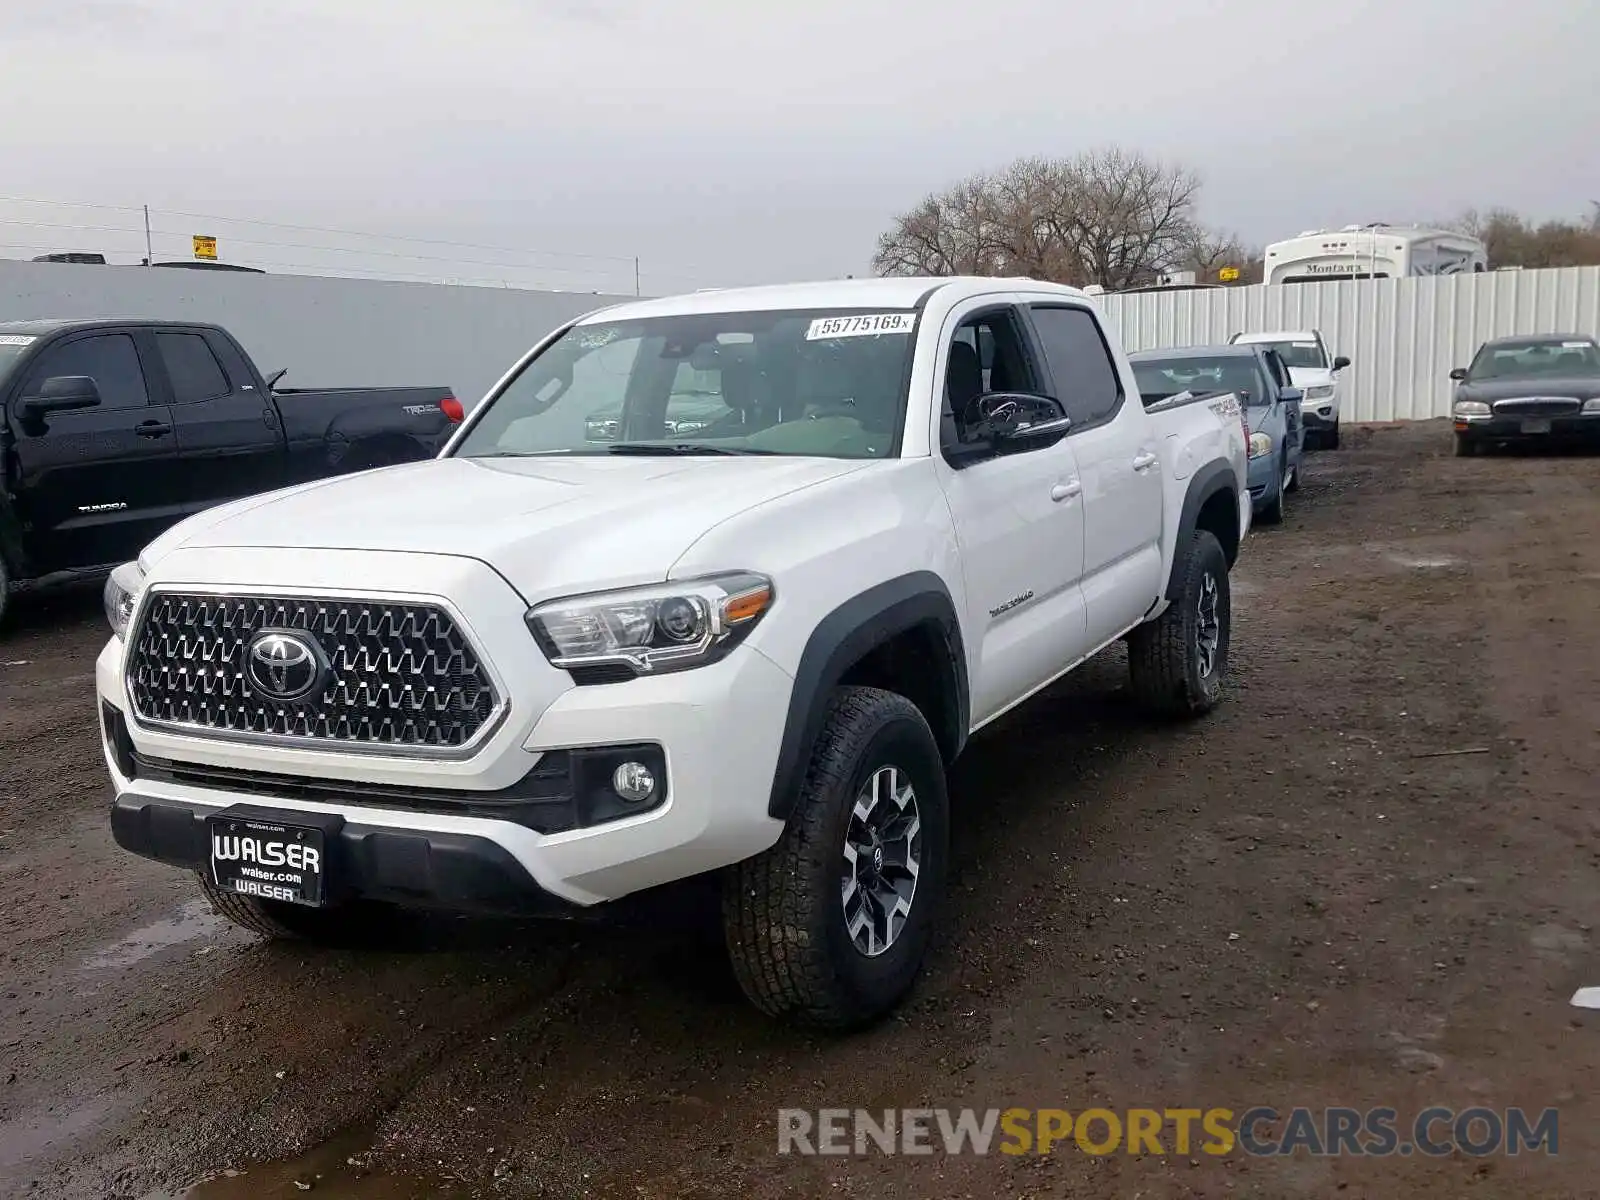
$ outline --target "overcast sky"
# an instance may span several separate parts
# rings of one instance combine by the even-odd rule
[[[1053,0],[447,0],[17,0],[0,20],[0,149],[6,197],[155,207],[159,257],[188,256],[187,233],[217,233],[225,260],[336,263],[363,270],[633,290],[631,255],[642,258],[645,291],[867,272],[875,234],[927,191],[1023,154],[1063,155],[1112,143],[1183,162],[1204,175],[1203,217],[1258,244],[1320,225],[1420,220],[1501,204],[1543,216],[1581,214],[1600,194],[1600,4],[1590,0],[1124,0],[1076,4]],[[109,248],[121,262],[140,252],[137,212],[18,204],[0,203],[0,242],[12,247]],[[512,273],[496,251],[364,241],[169,214],[216,214],[478,244],[618,256],[622,261],[523,256]],[[381,256],[270,246],[273,241],[389,249]],[[105,227],[80,233],[51,227],[72,222]]]

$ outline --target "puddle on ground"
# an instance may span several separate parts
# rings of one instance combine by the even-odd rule
[[[1460,560],[1452,557],[1444,556],[1410,556],[1395,554],[1390,554],[1388,559],[1398,565],[1414,569],[1424,570],[1449,568],[1460,564]]]
[[[195,939],[220,933],[227,928],[227,922],[216,914],[207,899],[202,898],[186,903],[175,917],[162,920],[140,929],[89,957],[82,965],[84,970],[98,970],[131,966],[161,951]]]
[[[0,1123],[0,1179],[11,1178],[10,1173],[39,1156],[67,1142],[82,1137],[97,1128],[113,1109],[112,1100],[102,1096],[94,1096],[64,1111],[58,1110],[25,1112],[18,1116]]]
[[[474,1192],[459,1181],[406,1178],[369,1170],[364,1164],[370,1156],[371,1129],[363,1129],[336,1137],[297,1159],[226,1172],[177,1192],[157,1191],[148,1193],[139,1200],[278,1200],[282,1198],[311,1196],[315,1200],[466,1200]]]

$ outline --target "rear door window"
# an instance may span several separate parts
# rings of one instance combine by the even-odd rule
[[[231,389],[224,371],[204,337],[197,333],[158,333],[156,339],[172,385],[174,400],[179,403],[195,403],[228,394]]]

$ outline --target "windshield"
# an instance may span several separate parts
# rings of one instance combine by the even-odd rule
[[[1480,350],[1467,375],[1470,381],[1549,377],[1567,378],[1600,376],[1600,349],[1594,341],[1582,339],[1547,339],[1488,346]]]
[[[1267,343],[1254,343],[1276,351],[1287,368],[1304,368],[1325,369],[1328,365],[1321,346],[1317,341],[1275,341]]]
[[[769,454],[847,458],[883,458],[896,449],[905,407],[916,313],[797,310],[678,315],[582,324],[571,329],[527,365],[490,403],[453,452],[458,457],[642,453]]]
[[[1253,405],[1270,404],[1270,398],[1264,394],[1254,357],[1234,356],[1223,358],[1189,357],[1135,361],[1133,367],[1143,402],[1148,405],[1186,391],[1198,394],[1221,392],[1248,393],[1247,402]]]

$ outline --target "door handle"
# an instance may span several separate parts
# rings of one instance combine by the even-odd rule
[[[172,424],[156,421],[145,421],[135,427],[135,433],[139,436],[149,438],[158,438],[166,436],[172,432]]]
[[[1133,470],[1142,472],[1157,464],[1158,456],[1152,452],[1145,452],[1136,455],[1132,461]]]
[[[1053,486],[1050,493],[1052,501],[1061,502],[1075,497],[1081,494],[1082,486],[1078,480],[1071,481]]]

